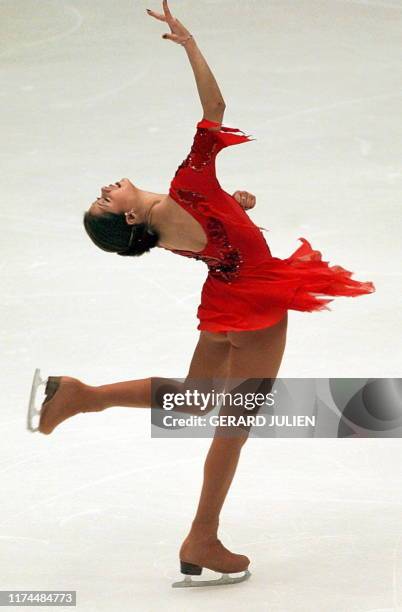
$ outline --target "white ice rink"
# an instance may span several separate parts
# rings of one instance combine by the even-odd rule
[[[185,376],[198,335],[195,313],[205,272],[203,264],[157,250],[136,260],[102,253],[89,242],[82,225],[82,213],[100,195],[100,187],[127,176],[140,188],[166,194],[176,168],[188,154],[202,112],[191,68],[183,48],[160,37],[169,28],[147,16],[145,8],[160,10],[160,1],[0,0],[1,133],[1,315],[0,589],[76,590],[79,612],[206,612],[402,612],[402,452],[400,439],[251,439],[244,448],[239,468],[222,514],[220,537],[227,547],[250,556],[252,579],[243,584],[218,588],[175,590],[169,584],[179,577],[178,548],[190,525],[198,498],[204,459],[210,440],[151,440],[149,412],[119,407],[96,415],[81,415],[62,424],[50,437],[26,432],[25,412],[34,367],[40,367],[44,375],[73,375],[93,385],[148,376]],[[334,299],[330,312],[308,313],[290,312],[287,346],[280,372],[281,377],[399,377],[401,372],[401,289],[402,83],[401,78],[402,0],[171,0],[171,10],[192,32],[216,76],[227,105],[224,125],[240,128],[258,140],[220,153],[217,164],[219,180],[226,191],[247,190],[258,196],[252,219],[271,230],[265,235],[275,256],[283,258],[295,250],[302,235],[330,262],[352,270],[359,281],[373,280],[377,292],[363,297]]]

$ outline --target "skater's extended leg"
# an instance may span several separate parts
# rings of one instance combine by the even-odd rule
[[[49,400],[44,403],[38,431],[45,434],[49,434],[64,420],[81,412],[97,412],[114,406],[125,407],[147,408],[151,407],[151,381],[168,383],[181,391],[181,385],[177,381],[166,378],[149,378],[119,382],[98,386],[87,385],[75,378],[64,377],[51,377],[58,380],[57,390],[49,396]],[[213,334],[206,332],[201,332],[192,360],[188,376],[200,379],[207,379],[211,376],[224,379],[226,375],[229,343],[223,334]],[[193,407],[182,407],[179,412],[198,413],[198,410]]]
[[[49,434],[63,421],[77,414],[85,412],[98,412],[113,406],[142,407],[150,407],[151,383],[150,378],[99,386],[90,386],[75,378],[63,376],[61,377],[51,377],[51,381],[58,381],[53,383],[54,389],[52,393],[48,395],[42,409],[39,425],[39,432]]]
[[[215,379],[218,384],[226,379],[227,374],[229,351],[229,342],[226,336],[222,334],[214,334],[207,332],[201,332],[192,359],[186,380],[182,383],[173,379],[156,377],[139,380],[128,381],[100,386],[93,388],[94,400],[99,409],[103,409],[115,406],[130,407],[144,407],[149,408],[151,404],[151,384],[158,385],[167,384],[180,392],[193,380],[207,382],[211,385]],[[199,414],[199,410],[192,406],[180,406],[180,412]]]
[[[220,566],[219,571],[241,571],[247,568],[249,561],[247,557],[231,553],[225,549],[217,538],[220,512],[234,476],[242,448],[248,436],[248,431],[238,431],[231,437],[214,436],[204,467],[204,479],[198,507],[191,529],[180,550],[180,558],[187,562],[202,565],[209,559]],[[287,315],[276,325],[257,332],[239,332],[227,334],[231,344],[228,359],[229,382],[233,379],[264,378],[276,378],[285,348],[287,325]],[[210,565],[203,565],[214,569]]]

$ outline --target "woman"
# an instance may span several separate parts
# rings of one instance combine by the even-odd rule
[[[222,189],[215,175],[215,156],[225,147],[249,141],[239,130],[222,126],[225,104],[217,83],[193,37],[178,19],[174,19],[165,0],[162,15],[148,9],[149,16],[169,24],[171,32],[162,37],[184,46],[193,70],[204,113],[198,125],[191,151],[179,167],[171,183],[168,195],[142,190],[126,179],[102,189],[102,196],[94,202],[84,216],[84,225],[92,241],[100,248],[124,256],[138,256],[156,247],[205,261],[209,270],[198,311],[200,336],[189,368],[188,379],[224,380],[243,379],[276,379],[285,347],[288,310],[313,311],[326,309],[331,300],[317,296],[355,296],[371,293],[376,289],[371,282],[360,282],[351,278],[352,273],[339,266],[329,266],[303,237],[302,244],[288,259],[282,260],[273,256],[260,230],[249,218],[245,210],[255,204],[254,195],[238,192],[232,197]],[[180,549],[181,571],[185,574],[200,574],[203,567],[225,573],[246,571],[250,562],[246,556],[229,552],[217,537],[220,512],[234,475],[242,447],[248,436],[248,429],[237,430],[235,437],[215,435],[205,462],[203,485],[197,511],[188,534]],[[64,377],[48,377],[45,398],[40,415],[39,431],[47,435],[64,420],[80,412],[100,411],[113,406],[151,407],[151,378],[92,387],[76,379]],[[191,412],[189,407],[179,410]]]

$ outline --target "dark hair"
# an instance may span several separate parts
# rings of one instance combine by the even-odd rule
[[[86,211],[83,218],[84,226],[87,233],[94,244],[104,251],[113,252],[123,256],[138,256],[149,251],[157,244],[159,237],[154,228],[144,223],[131,225],[127,224],[124,214],[119,214],[108,212],[98,215],[91,214],[89,211]]]

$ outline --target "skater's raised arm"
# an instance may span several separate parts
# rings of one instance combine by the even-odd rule
[[[198,47],[194,38],[178,19],[173,17],[168,6],[167,0],[163,0],[163,6],[164,14],[160,14],[147,9],[148,14],[155,18],[168,24],[171,30],[171,34],[164,34],[163,38],[167,39],[184,46],[190,61],[194,74],[200,99],[204,113],[204,118],[213,121],[221,123],[223,118],[225,107],[225,102],[215,78],[206,61]]]

